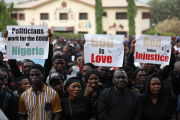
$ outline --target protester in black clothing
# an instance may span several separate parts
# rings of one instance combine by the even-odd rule
[[[8,87],[11,91],[15,91],[15,87],[11,84],[11,80],[8,69],[2,67],[1,69],[3,72],[5,77],[8,81]]]
[[[84,77],[87,71],[91,69],[95,69],[95,66],[91,63],[87,63],[83,65],[82,70],[82,74],[80,74],[80,70],[77,75],[80,79],[81,78],[82,82],[81,87],[81,94],[84,95],[83,91],[85,91],[87,85]],[[81,76],[81,75],[82,75],[83,76]]]
[[[146,70],[140,69],[136,69],[136,71],[134,73],[134,87],[138,88],[142,94],[143,92],[144,94],[144,83],[147,76],[146,72],[144,71]]]
[[[139,95],[140,94],[140,90],[134,86],[135,83],[134,78],[134,72],[132,68],[128,66],[126,66],[122,68],[126,73],[127,75],[128,82],[126,87],[133,91]]]
[[[95,119],[98,120],[98,112],[97,108],[98,106],[98,102],[100,94],[104,89],[102,86],[98,85],[100,80],[101,80],[101,74],[99,73],[100,72],[94,69],[90,69],[92,70],[88,70],[85,75],[85,79],[87,86],[84,92],[84,96],[88,96],[91,100],[91,104],[95,115]]]
[[[72,77],[67,80],[64,87],[65,87],[65,91],[68,91],[69,95],[68,98],[66,98],[61,101],[62,109],[62,114],[63,120],[88,120],[94,117],[93,111],[91,106],[91,102],[89,98],[86,96],[80,96],[81,86],[81,81],[80,79],[76,77]]]
[[[128,81],[127,80],[127,76],[125,71],[121,69],[117,69],[114,73],[113,79],[114,87],[112,87],[103,91],[102,92],[100,95],[98,105],[98,116],[99,120],[121,120],[119,119],[126,120],[142,120],[142,108],[138,95],[126,87]]]
[[[64,54],[63,55],[64,59],[68,64],[69,67],[72,67],[74,60],[72,60],[72,56],[74,55],[72,50],[72,46],[68,46],[67,52]],[[74,58],[75,60],[75,55]]]
[[[171,84],[170,79],[171,81],[171,78],[175,75],[180,74],[177,70],[172,70],[170,73],[169,78],[168,78],[162,82],[162,88],[167,87],[165,86],[170,86]]]
[[[49,77],[49,83],[52,88],[57,92],[60,98],[60,100],[65,99],[63,98],[67,98],[67,95],[64,91],[64,80],[62,75],[58,72],[53,72],[55,73],[51,73]]]
[[[110,72],[110,68],[109,67],[101,66],[97,68],[99,69],[98,70],[101,74],[102,79],[101,80],[100,82],[102,87],[107,88],[109,88],[113,86],[112,80],[112,76],[109,76]]]
[[[17,115],[18,115],[17,112],[18,108],[17,110],[18,106],[17,103],[13,97],[7,92],[5,90],[1,89],[3,85],[4,81],[4,75],[1,69],[0,72],[0,109],[2,110],[9,120],[18,120]]]
[[[174,107],[171,100],[168,96],[163,93],[163,88],[161,86],[162,83],[159,76],[155,74],[154,74],[147,77],[145,83],[145,91],[143,95],[141,96],[142,106],[143,107],[142,114],[142,119],[145,120],[176,120],[175,111],[174,112]]]

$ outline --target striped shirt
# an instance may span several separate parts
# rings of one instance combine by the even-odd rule
[[[60,104],[60,99],[56,91],[49,87],[44,84],[44,86],[41,92],[37,93],[37,94],[34,92],[32,87],[27,90],[23,93],[22,94],[19,101],[19,108],[18,113],[21,114],[27,114],[28,116],[27,120],[52,120],[52,112],[54,113],[62,111],[61,102]]]

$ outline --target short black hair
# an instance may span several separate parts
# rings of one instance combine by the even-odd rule
[[[24,63],[29,62],[33,62],[31,63],[35,64],[32,60],[28,59],[25,59],[23,62],[22,66],[24,66]]]
[[[63,59],[64,61],[64,57],[61,55],[55,55],[53,58],[53,62],[57,59]]]
[[[122,67],[122,68],[126,73],[128,75],[134,75],[134,73],[133,69],[129,66],[124,66],[126,67]]]
[[[115,73],[118,71],[123,71],[127,74],[124,69],[120,68],[118,70],[117,68],[114,72],[113,77],[114,78]]]
[[[92,68],[90,69],[95,69],[95,68],[94,64],[91,63],[87,63],[83,65],[82,69],[86,66],[88,66]]]
[[[64,79],[60,79],[54,78],[56,79],[51,79],[53,80],[49,81],[49,85],[53,86],[52,85],[53,82],[61,80],[63,83],[64,81]]]
[[[10,75],[9,74],[9,70],[3,67],[0,68],[4,73],[4,71],[7,72],[9,78],[8,81],[9,85],[11,82]]]
[[[33,64],[29,69],[29,73],[30,71],[30,70],[35,69],[39,69],[43,75],[45,73],[44,68],[45,67],[43,67],[39,64]]]
[[[22,82],[23,79],[27,79],[27,77],[25,76],[20,76],[22,77],[18,77],[15,82],[15,88],[17,89],[18,84],[21,82]]]

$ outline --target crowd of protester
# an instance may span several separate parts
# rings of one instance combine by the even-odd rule
[[[26,59],[21,62],[12,59],[5,62],[3,62],[3,53],[0,51],[0,108],[9,120],[121,120],[180,120],[180,56],[179,52],[174,50],[174,46],[180,46],[177,40],[172,37],[172,51],[169,65],[161,65],[146,63],[141,63],[136,67],[134,60],[134,52],[136,40],[132,37],[123,43],[125,51],[123,67],[117,67],[95,66],[91,63],[84,63],[84,48],[85,40],[83,36],[75,40],[72,35],[66,40],[62,35],[56,38],[55,42],[53,42],[51,30],[48,30],[49,44],[49,52],[48,57],[45,61],[44,66],[39,65],[28,59]],[[8,37],[8,31],[5,31],[4,37]]]

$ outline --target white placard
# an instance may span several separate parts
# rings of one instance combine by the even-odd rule
[[[5,47],[6,43],[6,42],[5,38],[0,38],[0,50],[2,53],[6,53]]]
[[[123,43],[124,39],[124,35],[104,35],[90,34],[86,34],[84,35],[86,42],[84,48],[84,53],[85,63],[89,63],[88,62],[92,63],[96,66],[111,66],[122,67],[124,54],[124,47]]]
[[[148,35],[144,35],[138,34],[136,38],[135,51],[135,62],[146,63],[161,64],[165,65],[169,65],[170,58],[171,54],[171,37],[159,36]]]
[[[47,59],[48,55],[49,45],[48,31],[48,27],[46,26],[7,26],[8,34],[8,36],[6,40],[7,46],[7,58],[10,59]]]

